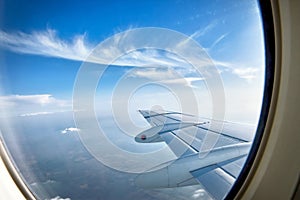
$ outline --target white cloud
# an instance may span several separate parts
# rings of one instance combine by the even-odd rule
[[[22,117],[34,116],[41,115],[53,114],[55,112],[35,112],[33,113],[27,113],[19,115]]]
[[[85,33],[84,35],[75,35],[71,41],[67,41],[60,38],[55,30],[47,29],[47,30],[38,32],[36,31],[30,34],[22,32],[11,33],[5,32],[0,30],[0,46],[14,52],[21,53],[61,58],[80,61],[85,61],[96,45],[92,45],[87,42]],[[137,51],[123,57],[114,62],[114,65],[143,67],[154,66],[175,66],[184,64],[182,60],[168,53],[161,54],[154,50],[146,50],[142,52]],[[120,51],[116,48],[111,46],[101,50],[101,57],[90,57],[88,61],[103,64],[110,64],[115,55]],[[121,38],[115,37],[116,44]]]
[[[215,65],[218,67],[219,67],[220,72],[226,71],[237,76],[242,79],[244,79],[248,81],[250,81],[258,77],[259,73],[260,73],[260,69],[262,69],[262,67],[249,67],[241,64],[235,63],[226,62],[214,61]]]
[[[223,34],[213,42],[209,49],[209,51],[212,49],[225,38],[228,34],[228,33],[224,34]]]
[[[44,193],[45,192],[43,188],[44,185],[53,184],[54,184],[57,182],[53,180],[48,180],[44,182],[34,182],[29,185],[33,186],[37,191]],[[49,198],[44,199],[47,200],[71,200],[71,198],[65,198],[58,196],[54,197],[49,199]]]
[[[116,65],[125,66],[148,67],[165,67],[184,66],[188,64],[182,59],[181,59],[177,56],[169,52],[161,50],[151,49],[146,49],[144,50],[139,50],[131,52],[130,53],[123,56],[117,60],[112,64]]]
[[[216,27],[217,23],[217,21],[214,21],[212,22],[203,28],[196,31],[189,37],[195,39],[197,38],[205,35],[215,27]]]
[[[49,29],[43,31],[35,31],[31,33],[18,32],[10,33],[0,30],[0,46],[14,52],[21,53],[53,57],[81,61],[85,61],[103,64],[111,64],[111,61],[120,53],[119,44],[123,37],[127,37],[127,34],[117,35],[114,36],[114,43],[117,45],[109,45],[96,54],[93,55],[102,55],[97,57],[91,56],[86,60],[89,55],[95,47],[97,45],[92,45],[87,41],[86,34],[76,35],[70,40],[64,40],[60,38],[55,30]],[[114,65],[121,66],[132,66],[145,68],[178,67],[186,68],[189,64],[179,57],[169,52],[160,50],[150,49],[145,49],[132,52],[121,57],[113,62]],[[222,62],[211,59],[206,59],[204,58],[196,62],[204,66],[210,66],[212,62],[223,67],[228,71],[244,79],[249,80],[255,78],[257,74],[255,69],[248,67],[243,68],[239,67],[236,70],[236,65],[226,62]],[[190,38],[194,39],[207,34],[210,31],[216,26],[216,22],[212,22],[207,26],[193,33],[187,40],[180,43],[176,46],[184,45]],[[212,48],[226,37],[228,34],[224,34],[215,40],[210,49]],[[151,69],[144,72],[148,77],[152,76],[154,71]],[[44,96],[44,100],[47,101],[52,100]],[[145,77],[140,70],[140,75]]]
[[[186,77],[182,78],[171,79],[160,81],[163,83],[169,84],[173,84],[184,85],[188,87],[197,87],[193,84],[195,83],[193,82],[200,81],[204,80],[204,78],[198,77]]]
[[[207,34],[210,31],[217,25],[217,21],[213,21],[213,22],[209,24],[203,28],[200,29],[196,31],[192,34],[185,40],[179,43],[177,46],[183,46],[191,39],[196,39]]]
[[[190,87],[195,87],[195,85],[192,85],[197,81],[201,81],[205,79],[199,75],[194,69],[188,66],[185,68],[177,68],[175,69],[170,67],[168,68],[162,68],[164,67],[156,68],[136,68],[131,71],[130,72],[129,77],[133,77],[146,78],[154,82],[165,84],[170,85],[168,84],[177,85],[182,85]]]
[[[80,130],[80,129],[73,127],[68,127],[70,128],[66,128],[60,132],[63,134],[64,134],[72,132],[79,132]]]
[[[234,68],[232,72],[237,75],[241,78],[246,79],[246,80],[250,81],[255,78],[256,78],[259,72],[259,69],[257,68],[252,68],[249,67],[245,68]]]
[[[47,29],[46,31],[41,31],[39,32],[35,31],[30,34],[22,32],[10,33],[5,32],[0,30],[0,45],[12,51],[19,53],[23,53],[37,55],[41,55],[45,56],[62,58],[81,61],[85,59],[92,48],[92,47],[86,44],[85,39],[85,35],[78,35],[73,38],[71,42],[65,41],[58,37],[56,31],[51,29]]]
[[[170,68],[149,68],[141,69],[137,68],[132,71],[131,71],[129,76],[132,77],[148,78],[155,81],[166,80],[177,78],[181,77],[180,76],[174,69]]]
[[[72,200],[69,198],[61,198],[60,196],[56,196],[56,197],[49,199],[52,200]]]
[[[0,96],[0,108],[1,106],[3,112],[1,114],[5,115],[9,115],[11,114],[24,117],[29,116],[41,115],[50,114],[58,112],[70,111],[72,109],[71,102],[66,100],[58,99],[54,97],[50,94],[38,94],[34,95],[14,95]]]
[[[64,106],[66,103],[66,101],[55,99],[52,95],[48,94],[39,94],[37,95],[16,95],[0,96],[0,105],[11,105],[24,104],[26,105],[31,104],[35,104],[43,106],[45,105],[54,104],[61,106]]]
[[[201,199],[206,195],[206,191],[203,189],[199,189],[197,190],[193,193],[192,197],[196,199],[200,197]]]
[[[63,110],[59,111],[44,111],[38,112],[26,113],[18,115],[21,117],[39,116],[37,115],[48,115],[53,114],[66,112],[70,112],[72,110]],[[74,110],[73,112],[75,112]]]

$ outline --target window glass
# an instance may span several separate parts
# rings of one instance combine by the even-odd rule
[[[0,19],[0,110],[0,123],[1,137],[12,160],[20,175],[34,195],[39,199],[212,199],[223,199],[237,179],[249,152],[255,135],[261,109],[264,84],[265,64],[263,31],[258,1],[133,1],[89,2],[71,1],[3,1]]]

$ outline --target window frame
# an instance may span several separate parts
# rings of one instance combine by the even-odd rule
[[[266,66],[264,91],[261,112],[257,129],[253,144],[247,159],[243,168],[230,191],[227,195],[225,199],[232,199],[241,197],[245,191],[258,166],[263,153],[263,150],[269,137],[270,128],[274,117],[274,114],[277,101],[279,83],[279,77],[280,71],[279,67],[275,68],[275,61],[278,62],[279,57],[276,49],[280,48],[279,42],[275,44],[275,30],[273,14],[276,11],[274,7],[275,3],[268,0],[259,0],[259,4],[262,18],[265,48],[265,62]],[[21,175],[19,174],[12,161],[9,155],[9,153],[1,137],[0,138],[0,156],[5,166],[17,187],[23,195],[25,199],[30,199],[35,200],[36,198],[34,194],[27,186]],[[280,38],[280,33],[276,36]]]

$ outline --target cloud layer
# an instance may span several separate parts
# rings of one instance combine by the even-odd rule
[[[107,49],[102,50],[101,58],[91,58],[87,59],[89,55],[96,46],[91,44],[87,41],[86,34],[76,35],[68,41],[60,38],[55,30],[48,29],[44,31],[35,31],[31,33],[18,32],[10,33],[0,30],[0,46],[5,49],[18,53],[37,55],[60,58],[72,60],[93,62],[103,64],[110,64],[113,57],[118,49],[106,47]],[[112,63],[117,66],[130,66],[146,68],[152,67],[180,67],[184,68],[188,65],[186,62],[175,55],[166,51],[146,49],[132,52],[123,56]],[[221,68],[225,68],[226,70],[239,77],[247,80],[255,78],[257,74],[258,68],[252,68],[248,67],[242,68],[236,68],[237,64],[226,62],[221,62],[213,60],[209,60],[211,61]],[[204,35],[215,27],[215,23],[211,23],[211,24],[196,32],[189,37],[191,38],[196,38]],[[212,48],[227,36],[227,34],[223,34],[212,43]],[[115,40],[116,44],[121,41],[116,38]],[[141,68],[140,73],[142,77],[144,73]],[[151,77],[153,73],[149,73],[148,77]],[[197,78],[193,76],[189,76],[189,78]],[[183,75],[188,74],[185,71]]]
[[[8,114],[12,114],[23,117],[41,115],[52,114],[58,112],[63,112],[68,111],[72,109],[71,102],[66,100],[58,99],[54,97],[50,94],[38,94],[36,95],[14,95],[0,96],[0,106],[2,110],[1,114],[5,115]]]

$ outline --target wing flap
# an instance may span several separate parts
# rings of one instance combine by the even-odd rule
[[[238,160],[237,161],[226,164],[225,164],[221,166],[220,167],[225,171],[236,179],[240,173],[244,164],[246,160],[246,156],[242,157],[244,158],[241,158]]]
[[[235,180],[234,178],[225,173],[224,172],[224,171],[219,168],[216,169],[211,171],[204,175],[197,178],[196,178],[209,194],[215,199],[224,199],[225,195],[226,196]]]
[[[179,138],[172,132],[167,132],[160,135],[160,136],[166,143],[172,151],[177,157],[186,156],[184,155],[189,155],[197,153],[197,151],[189,145]]]
[[[220,163],[212,165],[190,172],[193,176],[205,189],[213,198],[218,199],[224,199],[224,198],[227,194],[231,188],[239,174],[242,167],[243,167],[246,157],[247,156],[243,156],[243,157],[236,158]]]

